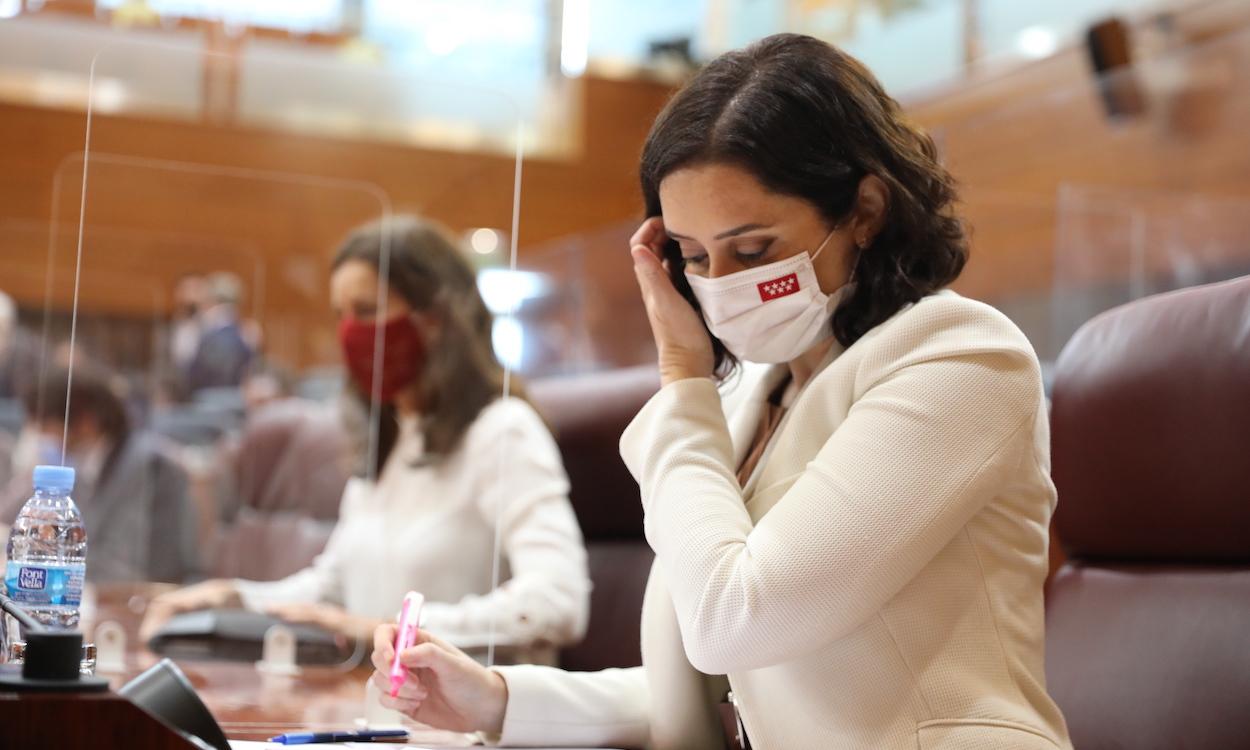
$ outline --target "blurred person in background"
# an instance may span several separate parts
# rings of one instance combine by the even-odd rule
[[[206,277],[207,305],[198,315],[200,330],[195,352],[186,368],[186,384],[190,395],[204,389],[237,387],[242,384],[255,352],[239,316],[239,306],[242,296],[242,284],[236,275],[226,272],[215,272]]]
[[[468,648],[483,647],[491,636],[537,660],[552,660],[555,647],[579,641],[587,625],[590,587],[585,548],[567,495],[569,487],[558,449],[541,417],[518,390],[502,398],[503,371],[492,349],[492,317],[478,293],[474,271],[444,229],[412,216],[364,226],[348,236],[332,263],[330,295],[345,363],[354,385],[346,417],[354,434],[355,472],[343,494],[338,522],[323,553],[306,569],[276,582],[215,579],[153,600],[141,632],[148,638],[173,614],[198,608],[239,606],[268,611],[290,621],[312,623],[367,644],[376,625],[394,620],[407,590],[424,593],[423,627]],[[376,378],[380,385],[376,456],[369,453],[370,395]],[[380,307],[379,267],[389,243],[389,287]],[[497,528],[505,574],[496,588],[492,579]],[[379,371],[375,370],[374,341],[381,334],[384,344]]]
[[[64,463],[77,471],[72,495],[84,517],[89,543],[87,580],[97,583],[137,581],[185,582],[196,577],[200,564],[196,513],[189,496],[187,475],[161,438],[133,427],[122,398],[105,372],[88,364],[74,368],[72,382],[66,369],[54,368],[43,381],[43,401],[41,414],[37,387],[29,387],[24,397],[28,419],[20,450],[14,456],[14,470],[0,510],[0,522],[11,524],[31,492],[31,474],[36,464],[62,464],[62,435],[65,439]],[[69,398],[69,420],[65,420],[67,394]]]
[[[18,325],[16,305],[10,296],[0,290],[0,488],[5,488],[12,479],[12,457],[17,445],[17,433],[20,429],[22,420],[20,398],[30,380],[39,369],[39,352],[36,339]]]
[[[188,371],[198,350],[202,333],[201,313],[208,307],[209,295],[207,281],[202,274],[187,274],[179,279],[174,289],[174,307],[170,333],[170,359],[176,372],[184,373]]]
[[[20,399],[38,370],[40,354],[37,338],[18,324],[16,305],[11,297],[0,290],[0,399]]]

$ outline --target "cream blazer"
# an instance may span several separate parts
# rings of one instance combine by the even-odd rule
[[[734,476],[754,434],[767,396],[785,373],[783,367],[752,368],[721,390],[709,379],[687,379],[666,386],[648,402],[622,436],[622,455],[641,486],[646,535],[657,556],[644,601],[641,668],[578,675],[544,667],[503,668],[510,694],[501,743],[719,749],[724,744],[713,707],[728,683],[738,698],[748,735],[757,749],[1051,750],[1071,747],[1063,717],[1046,692],[1043,663],[1043,583],[1047,570],[1048,524],[1057,499],[1049,474],[1048,426],[1038,362],[1025,336],[999,311],[946,290],[909,306],[831,359],[798,394],[744,490]]]

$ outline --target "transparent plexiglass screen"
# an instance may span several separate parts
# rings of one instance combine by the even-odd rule
[[[89,533],[87,636],[103,622],[117,622],[129,640],[120,679],[169,654],[187,673],[230,736],[258,740],[286,731],[401,722],[401,716],[382,711],[367,689],[373,629],[396,618],[408,590],[425,594],[427,626],[482,661],[553,659],[554,650],[535,636],[501,638],[514,551],[495,537],[511,504],[516,417],[497,407],[513,380],[495,342],[513,309],[488,309],[479,293],[480,270],[512,270],[520,171],[520,125],[507,96],[448,81],[403,76],[334,55],[294,54],[262,44],[223,51],[125,43],[100,49],[90,72],[92,105],[82,153],[67,155],[56,173],[44,282],[42,378],[70,393],[64,460],[90,479],[76,490]],[[153,113],[162,99],[142,61],[166,67],[169,110],[147,118],[115,113],[118,96],[143,93]],[[295,674],[284,672],[282,647],[266,653],[255,639],[276,623],[296,636]],[[217,622],[246,623],[252,643],[240,649],[213,639]],[[87,429],[118,406],[125,427],[102,436]],[[183,607],[219,618],[207,623],[161,617]],[[161,629],[173,623],[208,635]]]
[[[488,303],[501,310],[516,309],[497,333],[498,347],[527,381],[546,382],[608,370],[646,366],[655,362],[655,349],[640,296],[634,280],[627,240],[639,227],[635,218],[590,231],[527,246],[519,255],[515,273],[493,272],[486,276],[484,287]]]
[[[1060,191],[1053,308],[1054,343],[1062,346],[1083,323],[1109,309],[1146,296],[1250,274],[1250,250],[1244,240],[1250,230],[1250,199],[1165,191],[1113,189],[1099,186],[1067,185]]]
[[[1097,313],[1141,296],[1245,273],[1245,199],[1239,155],[1250,152],[1243,104],[1250,92],[1246,35],[1232,34],[1172,49],[1145,49],[1133,65],[1099,76],[1077,76],[1042,92],[991,107],[978,117],[949,117],[932,130],[942,160],[959,182],[960,212],[970,227],[971,259],[954,288],[999,307],[1029,335],[1046,371],[1077,327]]]

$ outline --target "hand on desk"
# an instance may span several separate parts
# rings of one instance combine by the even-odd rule
[[[146,643],[173,616],[185,612],[213,608],[233,608],[243,606],[233,581],[228,579],[212,579],[160,595],[149,601],[139,633],[142,642]]]
[[[459,732],[483,731],[497,734],[502,728],[507,699],[507,686],[502,676],[484,667],[455,647],[424,631],[418,633],[417,644],[401,653],[401,662],[407,670],[407,678],[396,699],[390,697],[390,672],[397,626],[386,623],[375,630],[372,660],[376,670],[371,678],[380,691],[382,705],[398,711],[415,720],[435,728]]]
[[[352,614],[343,608],[335,605],[320,603],[289,603],[270,607],[266,610],[268,614],[291,623],[315,625],[329,631],[366,644],[371,643],[374,631],[382,624],[382,620]]]

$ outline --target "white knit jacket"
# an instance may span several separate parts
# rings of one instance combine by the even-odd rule
[[[1071,748],[1062,716],[1045,691],[1042,586],[1047,570],[1048,524],[1057,499],[1049,475],[1048,429],[1038,362],[1025,336],[997,310],[946,291],[911,305],[843,351],[837,350],[794,400],[745,489],[734,476],[756,430],[766,397],[784,374],[782,367],[750,368],[722,394],[710,379],[687,379],[666,386],[643,408],[621,439],[622,456],[640,483],[647,537],[657,556],[643,609],[643,668],[577,675],[540,667],[504,668],[510,696],[501,743],[671,748],[720,748],[723,742],[712,705],[721,697],[724,682],[704,675],[727,675],[756,750],[833,749],[983,750]]]

